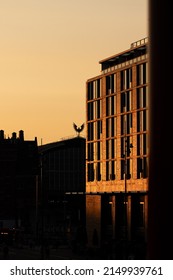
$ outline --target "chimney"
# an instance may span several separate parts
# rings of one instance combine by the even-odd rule
[[[0,130],[0,140],[3,140],[4,138],[4,130]]]
[[[24,132],[25,131],[21,130],[19,132],[19,139],[22,141],[24,141]]]
[[[12,139],[14,139],[15,141],[16,137],[16,132],[13,132],[12,135]]]

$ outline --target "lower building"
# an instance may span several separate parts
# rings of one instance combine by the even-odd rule
[[[41,167],[40,172],[40,204],[38,224],[38,235],[43,234],[44,238],[48,238],[50,242],[54,243],[63,242],[75,242],[75,240],[78,228],[85,227],[85,196],[81,194],[85,191],[86,186],[85,175],[86,147],[86,140],[78,135],[77,137],[66,139],[40,146],[39,145],[40,165]]]

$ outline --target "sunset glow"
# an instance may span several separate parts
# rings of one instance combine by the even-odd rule
[[[0,75],[1,79],[0,88],[1,99],[0,114],[1,125],[0,129],[4,130],[6,137],[15,131],[24,130],[26,139],[38,138],[38,144],[57,141],[61,138],[76,135],[73,126],[73,121],[79,126],[85,122],[86,115],[85,110],[86,80],[100,72],[99,61],[121,51],[129,48],[131,43],[147,36],[148,29],[147,0],[114,0],[102,1],[96,0],[92,1],[74,0],[32,0],[28,1],[18,0],[8,0],[0,2],[0,35],[1,41],[0,64]]]

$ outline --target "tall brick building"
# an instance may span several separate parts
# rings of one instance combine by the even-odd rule
[[[86,81],[86,155],[87,159],[86,168],[86,218],[89,246],[94,246],[94,232],[98,233],[98,246],[104,246],[112,241],[114,245],[122,243],[126,241],[131,244],[145,244],[147,236],[147,217],[148,165],[148,59],[147,52],[148,40],[145,38],[131,44],[130,48],[122,52],[100,61],[101,67],[101,74]]]

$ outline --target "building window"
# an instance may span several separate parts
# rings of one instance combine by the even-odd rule
[[[88,143],[87,147],[88,149],[88,156],[87,157],[88,161],[93,161],[94,157],[94,144],[92,143]]]
[[[116,156],[116,139],[108,139],[110,140],[106,140],[106,159],[114,159]]]
[[[92,163],[90,163],[87,165],[88,169],[88,182],[93,181],[94,181],[94,164]]]
[[[147,158],[145,157],[139,157],[141,158],[137,158],[137,177],[138,179],[143,178],[147,178],[148,172],[147,173],[148,168],[147,163]]]
[[[148,138],[146,133],[141,133],[143,134],[138,134],[137,137],[137,156],[140,156],[147,155],[147,138]]]
[[[112,93],[116,92],[116,76],[115,74],[111,74],[113,75],[106,76],[106,95],[112,94]]]
[[[142,132],[147,130],[148,125],[147,121],[148,117],[147,112],[146,110],[141,110],[143,111],[138,111],[137,114],[137,132]]]
[[[101,164],[102,163],[98,162],[96,164],[96,180],[99,181],[101,180]]]
[[[142,64],[137,65],[137,86],[141,85],[146,84],[148,78],[147,77],[146,67],[146,63],[142,63]]]
[[[101,116],[101,100],[97,100],[96,103],[96,118],[100,118]]]
[[[115,180],[116,178],[116,161],[114,160],[110,160],[106,162],[106,181]]]
[[[88,85],[87,90],[88,94],[88,98],[86,99],[91,100],[93,99],[93,82],[89,82]]]
[[[101,158],[101,145],[100,141],[99,141],[95,143],[96,147],[96,160],[100,160]]]
[[[116,104],[114,100],[116,100],[115,96],[109,96],[111,97],[106,97],[106,116],[114,115],[116,112]]]
[[[88,123],[87,127],[88,129],[88,135],[87,133],[88,137],[88,141],[92,141],[94,136],[94,124],[95,123],[92,122]]]
[[[126,112],[131,111],[132,104],[132,100],[131,95],[132,97],[132,91],[125,91],[127,92],[123,92],[121,93],[120,106],[121,106],[120,109],[121,113],[122,113]]]
[[[141,87],[137,89],[137,109],[146,108],[148,105],[148,89],[145,85],[145,87]]]
[[[96,139],[100,140],[101,139],[102,129],[102,121],[98,121],[94,124],[96,124]]]
[[[121,71],[120,78],[121,76],[121,91],[128,89],[130,89],[132,86],[132,68],[128,68],[128,69]]]
[[[88,120],[94,120],[100,118],[102,113],[101,100],[95,100],[97,101],[88,102],[87,105],[87,116]]]
[[[111,118],[107,118],[106,121],[106,138],[112,137],[116,136],[117,128],[116,124],[117,120],[117,119],[113,117]]]
[[[93,120],[93,105],[94,103],[93,102],[89,102],[87,105],[87,112],[88,110],[87,114],[88,116],[87,115],[88,119],[89,120]]]
[[[146,133],[144,133],[143,136],[143,154],[146,155],[147,155],[147,138],[148,138]]]

